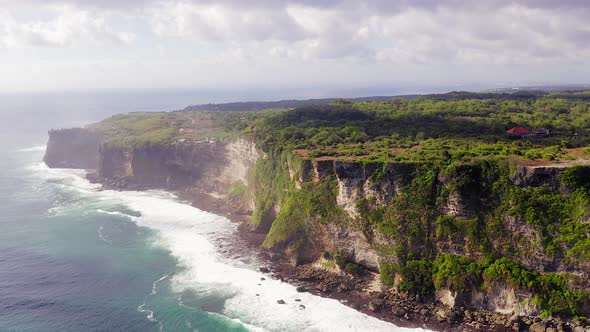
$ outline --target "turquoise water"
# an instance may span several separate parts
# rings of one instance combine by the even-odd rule
[[[229,255],[225,252],[240,241],[236,235],[237,225],[222,217],[203,212],[185,204],[169,193],[159,191],[141,192],[104,191],[85,180],[83,170],[51,170],[40,162],[43,155],[46,129],[72,126],[121,111],[114,108],[103,112],[83,113],[78,106],[68,112],[56,110],[45,113],[38,110],[22,109],[15,113],[0,108],[0,121],[3,127],[0,140],[0,331],[352,331],[388,331],[401,329],[357,312],[335,301],[297,292],[294,287],[257,272],[260,265],[253,254],[243,250]],[[285,305],[276,304],[279,299],[285,300]],[[305,310],[299,309],[299,304],[305,304]]]

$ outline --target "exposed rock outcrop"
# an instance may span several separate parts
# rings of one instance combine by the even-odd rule
[[[525,187],[529,186],[534,187],[538,187],[544,185],[550,185],[553,189],[558,189],[560,184],[559,179],[559,175],[563,170],[565,168],[555,167],[544,167],[516,166],[514,172],[511,177],[511,181],[516,185],[521,187]]]
[[[150,145],[139,147],[127,147],[113,146],[106,144],[101,147],[98,174],[102,179],[117,187],[126,188],[156,188],[172,190],[183,190],[197,188],[201,190],[213,193],[224,193],[236,180],[248,184],[248,172],[259,157],[263,155],[254,144],[245,140],[237,140],[229,143],[215,142],[177,142],[169,144]]]
[[[57,168],[97,169],[99,164],[99,150],[103,140],[103,135],[97,131],[81,128],[53,130],[49,131],[49,139],[45,155],[43,161],[50,167]]]

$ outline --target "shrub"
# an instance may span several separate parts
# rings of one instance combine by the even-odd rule
[[[344,268],[345,271],[349,273],[354,275],[361,276],[365,274],[366,272],[365,268],[360,265],[353,263],[347,263]]]
[[[421,260],[409,260],[401,267],[402,281],[400,284],[400,290],[407,291],[412,294],[419,296],[420,299],[424,300],[432,296],[434,289],[434,285],[432,279],[432,264],[427,260],[423,259]]]
[[[455,291],[459,291],[461,292],[467,290],[470,286],[474,286],[480,282],[481,278],[482,269],[481,265],[476,262],[471,261],[465,257],[450,254],[448,255],[439,255],[435,261],[433,269],[433,277],[434,283],[437,288],[445,287]]]
[[[336,265],[337,264],[333,261],[325,261],[320,264],[323,266],[329,268],[334,268]]]
[[[393,287],[395,284],[395,275],[397,272],[398,268],[396,264],[381,262],[379,268],[380,266],[380,277],[383,284],[388,287]]]

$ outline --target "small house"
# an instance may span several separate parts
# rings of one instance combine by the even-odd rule
[[[519,139],[527,137],[529,135],[529,131],[525,128],[521,127],[514,127],[506,131],[506,132],[509,136],[511,138]]]
[[[537,127],[533,129],[533,134],[536,136],[549,136],[550,132],[549,129],[542,127]]]

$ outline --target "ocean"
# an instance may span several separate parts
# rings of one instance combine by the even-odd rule
[[[63,95],[0,96],[0,331],[399,331],[406,330],[360,313],[336,301],[296,291],[295,287],[258,272],[260,264],[252,253],[244,252],[240,256],[227,257],[224,248],[237,241],[237,225],[222,217],[199,210],[186,204],[173,195],[164,191],[124,192],[104,190],[86,181],[82,170],[49,169],[41,162],[49,129],[84,125],[120,112],[180,109],[190,102],[173,97],[154,100],[148,96],[116,94],[99,98],[74,97]],[[276,304],[279,299],[285,300],[285,305]]]

